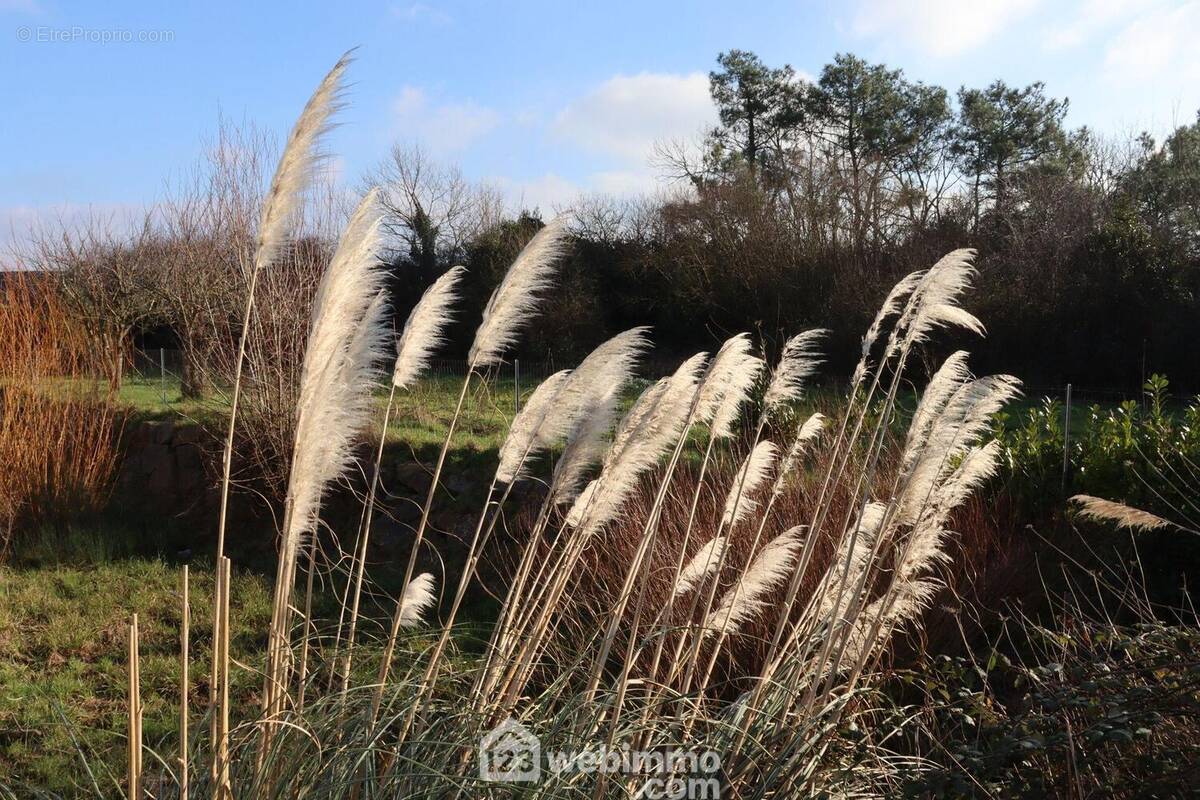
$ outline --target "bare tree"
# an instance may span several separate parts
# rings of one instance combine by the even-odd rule
[[[463,261],[468,245],[474,238],[504,217],[504,203],[499,191],[494,187],[468,181],[457,166],[439,164],[418,146],[397,144],[386,159],[365,176],[363,185],[382,187],[381,201],[393,219],[392,230],[398,241],[397,248],[410,260],[422,267],[444,266]]]
[[[159,321],[162,310],[155,287],[155,268],[166,251],[163,240],[155,233],[152,214],[147,213],[131,231],[122,234],[119,224],[112,218],[93,217],[78,227],[40,228],[32,232],[23,261],[55,276],[72,314],[84,327],[98,347],[104,361],[110,388],[116,391],[121,386],[132,333],[139,327]]]
[[[273,148],[271,141],[252,127],[238,128],[223,122],[199,165],[169,194],[160,207],[162,229],[174,255],[160,265],[157,285],[167,319],[178,337],[183,358],[181,389],[184,397],[200,397],[218,382],[236,344],[236,324],[244,295],[243,255],[251,248],[256,210],[260,202],[265,173]]]

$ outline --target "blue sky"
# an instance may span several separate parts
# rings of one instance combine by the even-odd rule
[[[221,115],[284,134],[313,86],[343,50],[358,45],[350,106],[331,142],[340,172],[350,184],[397,141],[421,143],[437,159],[460,164],[469,177],[492,181],[512,199],[547,209],[580,191],[635,192],[655,185],[649,158],[655,140],[693,137],[713,118],[705,78],[719,50],[752,49],[771,64],[787,63],[812,76],[837,52],[848,51],[904,69],[908,76],[949,87],[984,85],[998,76],[1015,85],[1043,79],[1052,95],[1071,98],[1070,123],[1115,133],[1146,129],[1160,133],[1195,118],[1200,89],[1200,0],[847,0],[840,2],[761,0],[753,4],[711,1],[443,2],[436,0],[330,4],[238,3],[75,3],[58,0],[0,0],[0,104],[6,110],[0,130],[0,243],[34,220],[136,209],[162,195],[165,180],[194,163]],[[90,41],[107,33],[132,41]]]

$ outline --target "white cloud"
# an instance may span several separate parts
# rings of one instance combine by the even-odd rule
[[[950,57],[960,55],[987,42],[1017,20],[1029,13],[1039,4],[1040,0],[860,0],[851,27],[855,35],[865,38],[900,38],[906,45],[937,57]]]
[[[393,115],[398,137],[403,140],[418,140],[434,154],[443,156],[461,151],[496,128],[501,122],[501,115],[494,110],[471,101],[442,104],[431,103],[425,92],[420,87],[404,86],[393,104]]]
[[[650,172],[626,170],[596,172],[591,175],[589,181],[591,189],[602,194],[619,196],[652,193],[662,182]]]
[[[607,80],[562,110],[551,125],[554,135],[588,151],[612,157],[625,164],[644,167],[652,155],[655,142],[673,139],[690,139],[715,122],[716,114],[709,95],[708,78],[704,73],[697,72],[685,75],[646,72],[631,76],[619,75]]]
[[[427,22],[438,25],[450,24],[454,20],[448,12],[421,2],[417,2],[406,5],[398,4],[393,5],[390,10],[393,17],[408,23]]]
[[[1140,15],[1111,41],[1105,53],[1104,64],[1110,80],[1123,85],[1143,85],[1152,90],[1185,91],[1195,98],[1196,84],[1200,76],[1200,0],[1160,6],[1150,13]]]
[[[1055,24],[1047,27],[1044,33],[1044,44],[1047,50],[1054,52],[1076,47],[1092,39],[1121,20],[1153,5],[1156,0],[1084,0],[1072,9],[1065,24]]]

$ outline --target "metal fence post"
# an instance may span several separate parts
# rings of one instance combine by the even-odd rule
[[[1069,463],[1070,429],[1070,424],[1072,400],[1072,386],[1069,382],[1066,387],[1066,395],[1064,413],[1064,440],[1063,459],[1062,482],[1062,489],[1065,493],[1065,485]]]
[[[160,385],[163,405],[167,405],[167,395],[165,371],[165,353],[164,348],[160,347]]]
[[[519,359],[514,358],[513,367],[514,365],[514,417],[519,411],[520,380]]]

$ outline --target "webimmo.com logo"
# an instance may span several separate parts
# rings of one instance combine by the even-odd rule
[[[510,716],[481,739],[479,749],[479,772],[481,780],[508,782],[536,782],[540,780],[542,771],[540,742],[532,732]]]
[[[543,753],[541,742],[529,729],[510,717],[484,736],[479,744],[479,775],[482,780],[515,783],[568,780],[570,775],[605,773],[623,782],[635,797],[645,800],[718,800],[722,783],[720,779],[721,759],[717,751],[681,749],[633,750],[626,744],[611,748],[601,745],[589,745],[573,752],[549,750]]]

